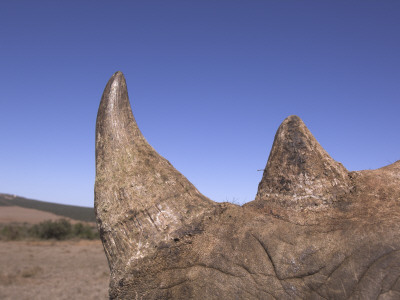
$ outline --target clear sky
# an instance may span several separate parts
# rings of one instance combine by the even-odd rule
[[[95,172],[95,123],[99,102],[106,83],[115,71],[120,70],[125,74],[134,115],[142,132],[151,145],[180,171],[205,195],[216,201],[248,202],[254,199],[263,172],[256,171],[265,167],[277,128],[286,117],[293,114],[300,116],[317,139],[333,158],[350,170],[375,169],[400,159],[400,0],[372,1],[293,1],[229,0],[165,1],[2,1],[0,9],[0,139],[0,192],[47,201],[92,207]]]

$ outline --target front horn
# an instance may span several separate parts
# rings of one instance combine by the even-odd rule
[[[108,82],[103,93],[97,116],[96,127],[96,170],[95,193],[95,211],[101,237],[111,271],[124,269],[134,262],[153,253],[159,244],[168,242],[178,237],[183,232],[187,232],[203,216],[205,212],[213,209],[214,203],[202,194],[180,173],[151,147],[141,133],[133,116],[129,101],[126,83],[124,76],[121,72],[116,72]]]

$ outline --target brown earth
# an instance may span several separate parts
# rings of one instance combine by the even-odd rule
[[[49,220],[55,221],[61,219],[68,219],[72,223],[76,223],[77,221],[61,216],[56,215],[52,213],[47,212],[34,209],[20,207],[18,206],[0,206],[0,224],[19,223],[37,224],[38,223]]]
[[[60,242],[50,241],[15,241],[11,242],[0,242],[0,299],[31,299],[108,299],[108,292],[109,270],[106,258],[100,241],[64,241]]]

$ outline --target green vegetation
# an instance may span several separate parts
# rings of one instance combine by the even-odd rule
[[[41,239],[45,240],[52,239],[58,240],[75,239],[87,239],[91,240],[100,238],[97,229],[93,226],[82,223],[71,224],[67,219],[61,219],[56,221],[45,221],[41,223],[33,225],[23,224],[19,224],[5,225],[0,228],[0,240],[13,240],[36,239]]]

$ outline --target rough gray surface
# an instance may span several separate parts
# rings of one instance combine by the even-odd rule
[[[400,161],[378,170],[349,172],[326,153],[298,117],[290,116],[280,126],[255,200],[241,207],[227,203],[215,203],[199,193],[195,187],[152,148],[140,133],[131,111],[124,76],[117,71],[106,86],[99,109],[96,128],[96,166],[95,207],[102,240],[111,270],[110,299],[400,299],[400,207]]]
[[[259,186],[256,201],[262,205],[265,199],[278,202],[279,205],[286,206],[295,207],[299,209],[313,209],[331,205],[337,201],[341,201],[341,197],[349,193],[351,184],[348,172],[343,165],[333,160],[326,152],[316,140],[300,118],[296,116],[291,116],[283,121],[276,134],[274,142],[266,168]]]

